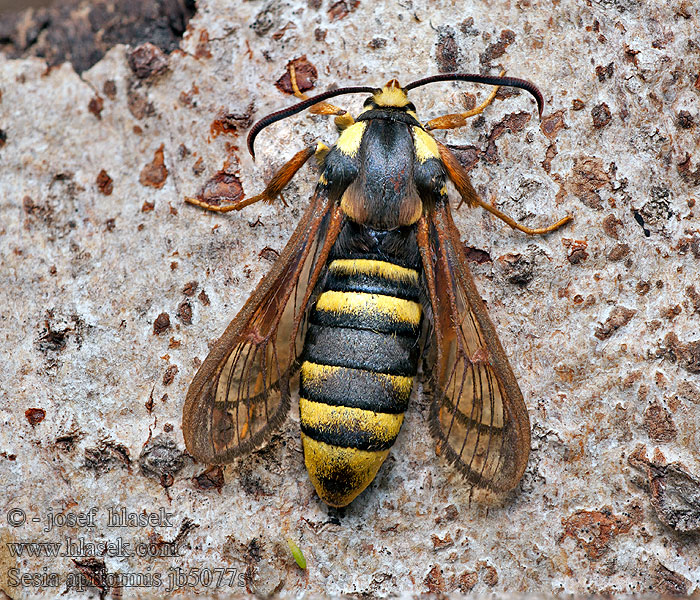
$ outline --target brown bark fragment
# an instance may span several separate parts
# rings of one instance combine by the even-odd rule
[[[183,468],[185,463],[183,453],[178,447],[174,440],[166,436],[161,434],[151,440],[144,448],[138,459],[139,466],[142,474],[159,480],[163,487],[170,487],[173,482],[173,476]]]
[[[685,466],[678,462],[667,463],[662,453],[656,449],[651,460],[647,459],[647,450],[644,445],[640,445],[629,455],[628,464],[646,475],[647,481],[642,487],[650,494],[651,504],[654,509],[659,520],[667,526],[681,533],[695,533],[700,531],[700,479],[688,471]]]
[[[466,258],[469,262],[474,262],[478,264],[483,264],[487,262],[492,262],[492,258],[490,257],[489,253],[483,250],[471,247],[464,244],[464,250]]]
[[[566,179],[563,188],[564,191],[572,194],[588,207],[599,210],[602,209],[601,200],[597,191],[611,184],[611,177],[605,170],[602,161],[598,157],[584,157],[575,158],[574,166],[571,172]]]
[[[543,134],[549,139],[554,139],[560,130],[568,127],[564,120],[564,110],[560,110],[543,118],[540,127]]]
[[[203,158],[199,157],[195,162],[192,168],[192,171],[195,176],[199,176],[200,175],[205,171],[206,167],[204,164]]]
[[[199,88],[194,82],[191,87],[188,91],[184,91],[180,92],[178,100],[183,106],[192,107],[196,106],[196,102],[194,97],[199,94]]]
[[[104,105],[104,100],[98,94],[89,100],[88,107],[88,111],[92,113],[97,119],[101,119],[101,113],[103,109]]]
[[[270,262],[274,262],[280,257],[280,253],[272,247],[267,246],[261,250],[258,255],[260,259],[261,258],[266,260]]]
[[[163,312],[156,318],[154,322],[153,331],[154,335],[159,335],[165,331],[170,328],[170,319],[168,313]]]
[[[638,295],[643,296],[647,294],[650,290],[651,288],[651,284],[647,281],[640,281],[636,286],[635,290]]]
[[[168,171],[164,163],[164,144],[162,144],[155,152],[153,161],[144,166],[140,174],[139,180],[142,185],[159,189],[163,187],[168,175]]]
[[[202,290],[198,296],[198,298],[203,305],[206,306],[210,305],[210,300],[204,290]]]
[[[562,239],[562,244],[567,250],[567,260],[572,264],[579,264],[586,260],[589,256],[586,250],[588,243],[584,240],[574,240],[567,238]]]
[[[694,170],[691,169],[691,155],[687,152],[685,158],[677,166],[679,174],[683,180],[693,186],[700,185],[700,165]]]
[[[448,147],[455,155],[462,166],[468,171],[472,169],[478,162],[481,155],[481,150],[473,145],[448,145]]]
[[[234,204],[241,201],[245,197],[239,177],[222,170],[214,174],[203,186],[197,196],[198,199],[208,204],[217,206],[223,204]]]
[[[506,29],[501,31],[498,41],[491,43],[479,57],[480,64],[484,66],[489,65],[494,59],[499,58],[504,54],[507,48],[516,38],[516,34],[510,30]]]
[[[318,74],[316,67],[307,59],[306,54],[289,62],[287,65],[284,75],[278,79],[275,85],[280,91],[289,94],[295,94],[291,83],[290,66],[294,67],[297,85],[300,91],[303,92],[313,89],[317,80]]]
[[[622,221],[616,217],[612,214],[605,216],[602,222],[602,226],[605,233],[610,237],[616,240],[619,240],[619,236],[618,227],[622,226]]]
[[[629,255],[631,250],[628,244],[617,244],[610,252],[607,257],[609,261],[614,262],[620,261]]]
[[[328,14],[331,21],[341,20],[356,9],[360,5],[360,0],[340,0],[329,7]]]
[[[603,324],[595,330],[595,337],[601,340],[609,339],[616,330],[628,323],[637,311],[620,306],[615,306],[612,310],[609,316]]]
[[[440,593],[445,592],[445,582],[440,565],[435,565],[428,573],[424,579],[424,583],[430,593]]]
[[[663,309],[661,313],[663,317],[667,318],[667,319],[671,320],[680,315],[682,311],[682,307],[679,305],[670,306]]]
[[[103,168],[98,174],[96,180],[96,184],[99,191],[103,194],[107,196],[111,195],[113,191],[113,180],[107,173]]]
[[[116,84],[114,80],[106,80],[103,85],[103,93],[111,100],[115,100],[117,92],[117,88]]]
[[[132,115],[137,119],[141,120],[145,117],[151,116],[155,114],[155,108],[153,104],[147,100],[145,96],[132,87],[127,93],[127,106]]]
[[[525,286],[534,278],[534,257],[523,255],[519,253],[509,253],[497,258],[498,262],[503,269],[506,280],[514,285]]]
[[[661,595],[680,596],[684,596],[688,595],[691,585],[691,581],[679,574],[669,569],[659,562],[653,569],[651,573],[654,584],[653,585],[654,590]]]
[[[198,288],[198,281],[191,281],[187,283],[183,288],[182,292],[185,296],[192,297],[196,292]]]
[[[626,44],[623,44],[624,56],[626,61],[638,66],[638,61],[637,56],[641,51],[633,49]]]
[[[608,79],[612,78],[614,71],[614,63],[612,62],[605,66],[600,65],[595,68],[597,77],[600,82],[604,82],[607,78]]]
[[[166,370],[163,376],[162,382],[164,386],[169,386],[173,381],[178,372],[178,367],[175,365],[170,365]]]
[[[629,532],[633,523],[631,518],[623,515],[619,516],[613,515],[611,508],[605,507],[599,511],[578,511],[569,517],[561,520],[565,530],[561,538],[572,537],[584,551],[590,559],[594,560],[598,559],[608,551],[610,543],[616,536]]]
[[[677,361],[682,367],[692,373],[700,373],[700,340],[684,343],[680,341],[674,332],[669,332],[664,339],[665,348],[662,348],[661,354],[666,356],[675,362]]]
[[[446,507],[443,515],[439,515],[435,520],[436,524],[453,521],[457,518],[459,514],[458,510],[456,506],[451,504]]]
[[[681,256],[692,252],[693,258],[700,259],[700,234],[695,234],[691,236],[685,236],[678,241],[677,248],[678,252]]]
[[[558,152],[557,146],[553,142],[547,149],[545,157],[541,164],[542,168],[548,173],[552,172],[551,171],[551,163],[553,159],[557,156]]]
[[[183,324],[188,325],[192,324],[192,309],[191,304],[187,301],[185,301],[180,304],[176,313],[178,318]]]
[[[491,587],[495,586],[498,582],[498,573],[495,567],[488,565],[483,568],[483,578],[484,582],[487,586]]]
[[[193,478],[196,488],[202,491],[213,489],[215,489],[220,493],[225,482],[223,469],[217,465],[209,468]]]
[[[94,471],[96,476],[98,476],[109,471],[115,466],[120,466],[130,471],[132,462],[130,457],[128,448],[123,444],[113,441],[107,440],[94,447],[85,449],[85,467]]]
[[[530,113],[520,112],[506,115],[502,120],[493,127],[489,136],[486,148],[483,154],[487,161],[494,164],[499,164],[500,159],[495,141],[499,138],[507,131],[515,133],[522,131],[527,123],[531,118]]]
[[[228,113],[221,112],[213,122],[210,127],[210,132],[213,139],[222,133],[237,136],[240,130],[248,129],[253,124],[254,104],[250,103],[244,112],[226,112]]]
[[[129,66],[133,73],[140,79],[144,79],[164,72],[168,67],[168,56],[164,54],[162,50],[150,42],[147,42],[140,45],[130,52],[127,57]]]
[[[695,404],[700,404],[700,388],[695,387],[694,385],[687,381],[682,381],[678,387],[678,394],[681,398],[686,399]]]
[[[689,285],[686,289],[686,296],[690,299],[693,309],[693,313],[700,313],[700,294],[696,289],[694,285]]]
[[[607,126],[611,121],[611,113],[609,108],[606,103],[602,103],[597,105],[591,110],[591,114],[593,119],[593,124],[594,128],[599,129]]]
[[[46,415],[46,410],[39,408],[30,408],[25,411],[25,416],[30,425],[33,427],[43,421]]]
[[[200,32],[198,41],[195,47],[195,57],[199,59],[208,59],[212,58],[212,54],[210,50],[209,35],[208,31],[206,29],[202,29]]]
[[[676,118],[676,123],[679,128],[684,129],[690,129],[695,126],[694,118],[690,112],[685,110],[680,110]]]
[[[669,442],[676,438],[677,430],[675,424],[669,411],[664,407],[660,405],[658,401],[654,400],[647,408],[644,413],[643,422],[649,436],[653,440],[659,442]]]
[[[454,72],[458,70],[459,60],[459,52],[458,45],[456,41],[454,29],[448,26],[440,26],[438,29],[438,38],[436,52],[436,59],[439,72]]]
[[[453,546],[454,542],[449,532],[443,539],[439,538],[437,535],[433,534],[431,538],[433,545],[433,550],[439,550]]]
[[[458,583],[459,590],[464,593],[468,592],[473,589],[478,582],[478,573],[474,571],[465,571],[459,576]]]

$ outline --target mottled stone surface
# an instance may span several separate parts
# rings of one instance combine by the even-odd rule
[[[68,62],[49,69],[41,58],[0,59],[0,332],[5,371],[0,384],[0,585],[11,597],[59,595],[78,578],[122,577],[122,597],[160,597],[174,580],[181,594],[253,591],[290,597],[316,593],[381,595],[403,592],[653,592],[689,594],[700,589],[699,535],[700,413],[700,24],[697,4],[686,0],[562,2],[388,2],[312,0],[281,2],[202,0],[179,49],[170,53],[116,46],[80,77]],[[293,101],[284,91],[286,64],[305,55],[313,91],[350,84],[379,85],[396,76],[402,83],[448,69],[496,73],[501,69],[539,84],[547,104],[541,122],[528,95],[505,93],[466,129],[435,135],[456,147],[482,196],[527,225],[538,226],[572,213],[575,223],[546,237],[529,238],[477,209],[456,214],[477,280],[526,399],[534,433],[527,475],[506,505],[487,509],[471,503],[460,477],[437,456],[427,428],[427,400],[417,391],[397,443],[375,481],[347,510],[330,510],[319,502],[304,471],[296,411],[265,449],[221,470],[194,463],[185,453],[180,424],[184,396],[198,365],[284,246],[308,200],[316,173],[306,167],[284,193],[288,207],[255,205],[240,213],[206,214],[182,200],[201,191],[223,200],[253,195],[285,160],[314,139],[334,140],[332,122],[304,114],[269,128],[258,137],[256,164],[245,153],[245,134],[252,121]],[[486,88],[442,83],[418,90],[411,96],[424,120],[461,108],[465,91],[484,99]],[[75,543],[112,542],[106,552],[75,549],[73,557],[13,557],[8,542],[57,542],[65,553],[68,537]],[[45,581],[17,584],[19,575],[57,573],[58,588]],[[300,546],[309,567],[298,569],[285,538]],[[363,98],[345,97],[339,103],[356,112]],[[109,528],[109,509],[115,517],[137,519]]]

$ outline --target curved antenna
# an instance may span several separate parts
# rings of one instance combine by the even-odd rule
[[[537,103],[539,115],[541,118],[544,101],[542,94],[539,90],[533,83],[523,79],[509,77],[491,76],[485,76],[477,74],[459,73],[445,73],[425,78],[412,82],[403,88],[405,92],[418,87],[431,83],[447,81],[461,81],[479,83],[502,86],[516,87],[524,90],[530,93],[535,99]]]
[[[253,158],[255,158],[254,147],[254,141],[258,134],[266,127],[280,120],[298,113],[326,99],[345,94],[360,93],[375,93],[377,88],[365,86],[356,86],[335,89],[324,92],[303,101],[288,108],[274,112],[266,116],[255,123],[248,134],[247,145],[249,152]]]

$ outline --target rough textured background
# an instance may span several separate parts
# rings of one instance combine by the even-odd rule
[[[700,590],[700,225],[697,202],[700,192],[700,25],[697,3],[622,0],[533,2],[529,0],[461,3],[418,1],[317,0],[280,2],[202,0],[180,46],[169,55],[117,45],[80,77],[69,62],[49,69],[42,58],[0,59],[0,332],[4,361],[0,393],[0,475],[2,486],[0,586],[13,598],[31,594],[50,597],[80,583],[69,576],[130,575],[123,588],[102,589],[117,597],[160,597],[173,575],[189,576],[180,592],[217,593],[216,570],[229,569],[219,591],[378,595],[401,592],[662,592],[684,595]],[[198,364],[281,250],[307,201],[315,174],[305,168],[285,193],[289,208],[255,205],[238,214],[208,215],[182,202],[213,177],[206,190],[234,198],[257,193],[278,166],[311,139],[334,140],[333,126],[323,118],[302,115],[266,130],[259,139],[257,164],[244,152],[244,134],[252,120],[293,102],[276,85],[291,60],[304,57],[316,68],[315,90],[351,83],[381,85],[394,76],[404,82],[443,70],[498,71],[530,79],[540,86],[548,103],[540,123],[526,94],[503,96],[470,126],[438,137],[456,146],[482,195],[528,225],[540,225],[571,212],[574,224],[543,238],[528,238],[478,210],[456,216],[474,260],[471,265],[524,393],[533,426],[533,451],[521,488],[503,508],[472,505],[458,475],[437,458],[427,431],[427,405],[417,392],[397,444],[371,487],[345,511],[328,510],[317,498],[303,468],[295,413],[268,447],[225,469],[208,471],[185,455],[179,420],[186,390]],[[114,550],[75,557],[12,557],[10,542],[67,542],[150,543],[145,553],[167,552],[169,541],[181,545],[179,557],[121,556]],[[440,84],[412,95],[425,120],[463,106],[465,90],[481,99],[487,92],[477,86]],[[150,515],[162,507],[173,516],[157,525],[107,527],[109,507]],[[299,571],[285,543],[289,536],[303,549],[309,569]],[[70,523],[70,516],[96,508],[95,528]],[[18,573],[45,576],[17,585]],[[346,98],[343,104],[356,110],[363,98]],[[58,525],[48,532],[49,514]]]

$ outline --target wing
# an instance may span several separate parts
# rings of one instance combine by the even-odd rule
[[[290,404],[290,379],[294,373],[308,303],[340,227],[339,211],[332,207],[324,189],[320,185],[296,230],[268,275],[264,277],[244,306],[215,344],[190,385],[183,410],[183,433],[188,452],[198,460],[211,464],[228,462],[262,444],[282,423],[288,412]]]
[[[433,314],[433,331],[430,343],[427,373],[432,373],[429,384],[432,395],[430,422],[431,432],[438,442],[439,451],[456,466],[474,488],[500,493],[508,491],[518,484],[526,467],[530,448],[530,426],[526,407],[519,387],[467,266],[459,235],[446,202],[441,202],[424,219],[419,234],[428,294]]]

